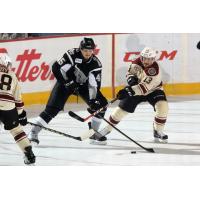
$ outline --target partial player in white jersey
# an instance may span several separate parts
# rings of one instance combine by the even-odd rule
[[[21,126],[22,124],[23,126],[27,124],[27,119],[25,110],[23,108],[24,104],[21,97],[21,93],[19,83],[15,73],[10,70],[11,62],[11,60],[8,55],[6,49],[2,48],[0,50],[0,121],[4,124],[4,128],[5,130],[9,130],[12,135],[13,135],[14,139],[24,154],[24,163],[28,165],[31,164],[35,163],[35,157],[32,151],[32,147],[31,144]]]
[[[117,96],[120,101],[118,106],[110,116],[109,120],[111,124],[116,125],[129,113],[133,113],[138,104],[142,102],[149,102],[153,106],[155,113],[153,124],[153,134],[155,141],[159,141],[167,142],[168,138],[168,135],[164,134],[163,130],[166,122],[168,111],[168,105],[165,93],[162,86],[161,73],[158,63],[155,61],[156,57],[156,52],[152,48],[146,47],[142,50],[139,58],[133,61],[129,69],[127,74],[127,78],[128,86],[118,92]],[[103,137],[111,132],[112,128],[109,124],[99,132]]]

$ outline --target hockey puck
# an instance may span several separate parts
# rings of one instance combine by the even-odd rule
[[[136,151],[131,151],[131,154],[136,154]]]

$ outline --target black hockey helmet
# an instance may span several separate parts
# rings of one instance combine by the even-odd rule
[[[95,44],[92,38],[88,38],[84,37],[84,38],[80,43],[80,49],[95,49]]]

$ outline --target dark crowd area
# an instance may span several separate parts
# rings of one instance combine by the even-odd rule
[[[78,34],[76,33],[0,33],[0,40],[6,40],[21,39],[31,38],[38,37],[42,37],[55,36],[59,36],[69,34]]]

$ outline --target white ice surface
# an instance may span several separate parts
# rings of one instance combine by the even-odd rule
[[[120,166],[135,165],[149,166],[154,165],[163,165],[167,166],[172,165],[200,165],[200,100],[196,99],[197,100],[177,101],[170,101],[169,106],[170,110],[165,129],[165,133],[169,135],[168,144],[158,144],[153,142],[152,123],[154,116],[153,108],[147,104],[143,104],[139,105],[134,114],[129,114],[117,127],[130,137],[146,147],[150,147],[154,149],[156,153],[149,153],[145,151],[126,138],[115,130],[108,136],[108,143],[106,146],[92,145],[86,140],[81,142],[46,131],[42,131],[39,136],[40,142],[39,146],[33,148],[34,152],[37,157],[37,161],[36,165],[40,166],[83,165],[113,166],[114,165]],[[83,123],[75,120],[68,116],[67,110],[73,110],[81,116],[87,116],[88,114],[85,110],[85,105],[73,104],[68,107],[55,118],[50,123],[48,127],[75,136],[79,136],[87,130],[87,123]],[[7,132],[3,131],[0,135],[0,165],[7,165],[18,166],[23,165],[23,156],[17,145],[15,143],[11,135]],[[33,113],[29,119],[30,121],[34,122],[34,117],[38,115],[42,110],[43,108],[35,106],[32,109],[29,113]],[[108,109],[106,116],[107,118],[114,108],[113,106]],[[28,133],[31,127],[29,124],[23,129]],[[136,154],[131,154],[130,151],[136,151]],[[105,126],[104,122],[101,126]]]

